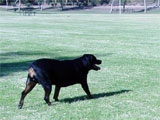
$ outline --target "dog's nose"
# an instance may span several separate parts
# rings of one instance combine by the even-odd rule
[[[98,60],[97,64],[101,64],[102,62],[102,60]]]

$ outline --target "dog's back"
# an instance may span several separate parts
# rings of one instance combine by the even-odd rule
[[[90,70],[100,70],[100,67],[96,66],[100,64],[101,64],[101,60],[96,59],[95,55],[87,54],[79,58],[72,60],[64,60],[62,61],[50,59],[40,59],[35,61],[30,65],[29,70],[28,76],[25,89],[22,93],[20,101],[18,107],[21,109],[23,105],[25,96],[34,88],[37,83],[41,84],[44,89],[45,93],[44,99],[48,105],[51,105],[51,103],[49,99],[50,94],[52,89],[52,85],[55,85],[55,93],[53,99],[54,97],[55,101],[58,101],[58,97],[59,93],[61,87],[64,87],[78,83],[80,83],[83,89],[86,93],[89,98],[92,98],[92,95],[90,93],[87,82],[87,75]]]

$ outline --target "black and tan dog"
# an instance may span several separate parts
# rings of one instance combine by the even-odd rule
[[[71,85],[76,84],[78,83],[82,85],[82,87],[90,99],[92,96],[89,90],[87,82],[87,75],[90,70],[100,70],[100,67],[96,66],[96,64],[101,64],[102,61],[97,59],[94,55],[90,54],[86,54],[81,57],[73,60],[66,60],[62,61],[49,59],[40,59],[35,61],[30,65],[29,70],[28,77],[26,83],[26,87],[24,91],[22,93],[21,98],[19,103],[18,108],[21,109],[24,103],[24,99],[27,94],[34,88],[37,83],[41,84],[44,89],[45,93],[45,95],[44,99],[48,105],[51,105],[51,103],[49,99],[50,94],[52,89],[52,85],[55,85],[55,90],[54,97],[55,101],[58,101],[58,97],[59,93],[61,87],[65,87]]]

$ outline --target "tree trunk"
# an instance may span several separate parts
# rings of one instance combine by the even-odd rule
[[[21,0],[19,0],[18,10],[20,13],[21,5]]]
[[[8,0],[6,0],[6,9],[8,9]]]
[[[63,11],[63,9],[64,5],[63,0],[60,0],[60,4]]]
[[[126,3],[128,1],[124,0],[123,5],[123,12],[125,12],[125,9]]]
[[[40,6],[41,11],[43,11],[43,4],[42,6],[43,2]]]
[[[113,5],[115,0],[112,0],[110,12],[111,14],[113,10]]]
[[[16,4],[19,0],[16,0],[15,3]]]
[[[60,3],[61,5],[62,11],[64,6],[63,4],[65,3],[62,2]]]
[[[121,14],[121,0],[119,0],[119,14]]]
[[[147,11],[147,5],[146,0],[144,0],[144,13],[148,12]]]
[[[158,7],[160,7],[160,0],[158,0]]]

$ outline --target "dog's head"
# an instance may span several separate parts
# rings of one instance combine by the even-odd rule
[[[102,61],[97,59],[94,55],[90,54],[85,54],[84,56],[83,54],[82,61],[83,63],[87,68],[92,69],[98,71],[96,70],[100,70],[100,67],[96,65],[98,65],[102,63]]]

